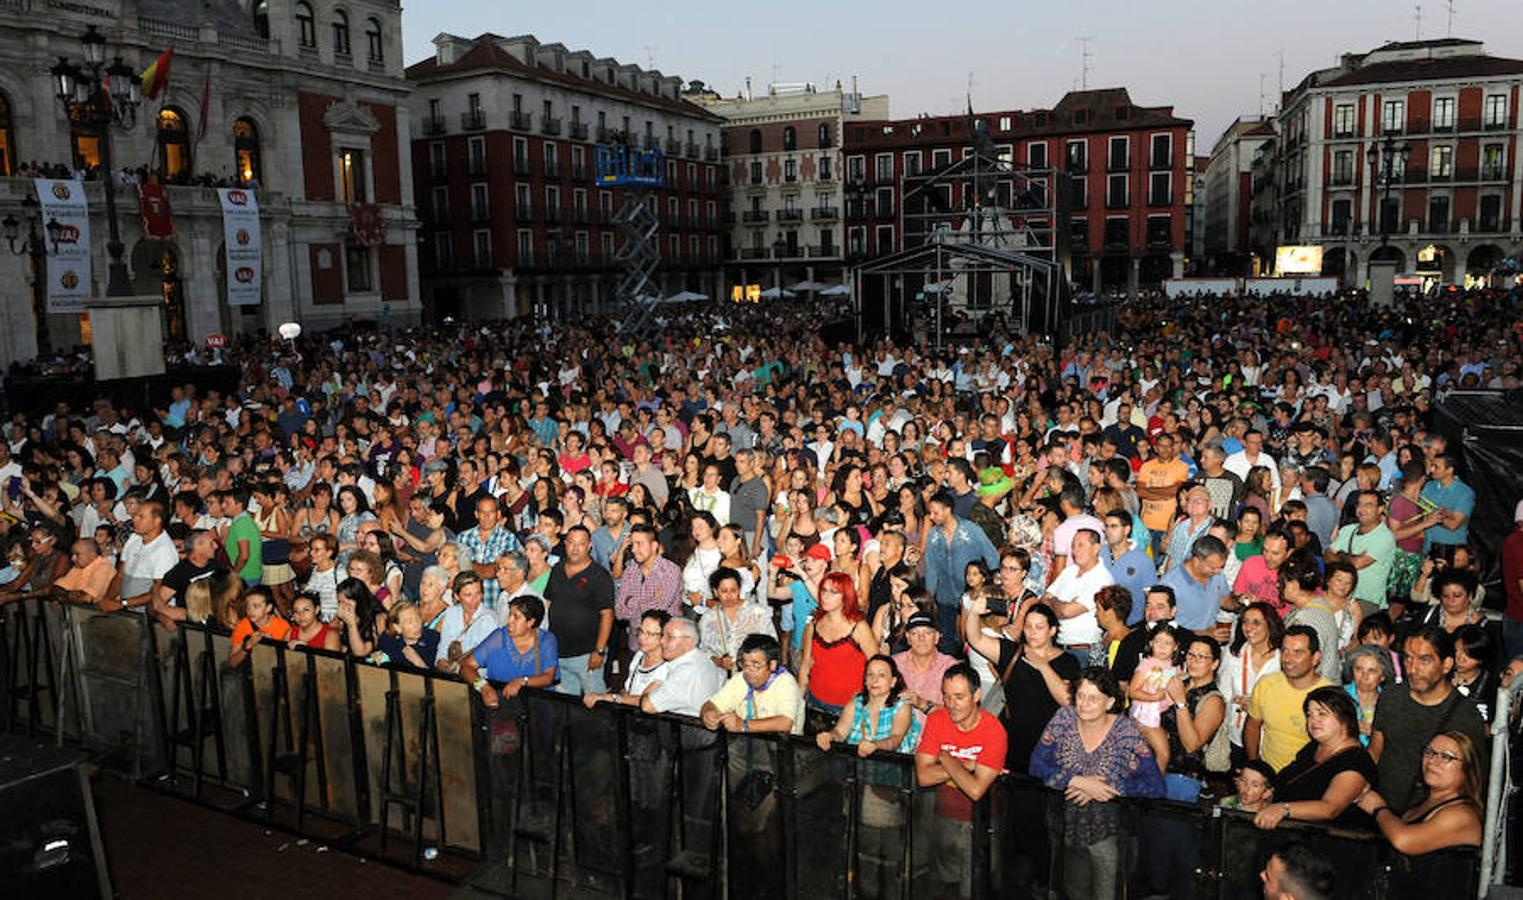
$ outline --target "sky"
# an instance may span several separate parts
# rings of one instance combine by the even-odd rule
[[[728,97],[743,91],[748,75],[757,93],[770,82],[857,83],[864,94],[888,94],[894,118],[962,111],[970,91],[975,110],[1049,108],[1084,79],[1086,43],[1089,51],[1087,82],[1091,88],[1125,86],[1139,105],[1173,105],[1176,114],[1196,121],[1197,154],[1204,155],[1235,117],[1273,111],[1281,80],[1288,89],[1313,69],[1332,66],[1342,52],[1363,52],[1392,40],[1441,37],[1452,36],[1484,39],[1492,55],[1523,57],[1523,28],[1516,27],[1518,0],[1264,0],[969,0],[946,6],[901,0],[771,0],[756,4],[697,4],[658,0],[636,3],[524,3],[495,0],[416,0],[402,12],[407,63],[432,55],[434,35],[525,34],[692,80],[698,78]],[[925,14],[931,8],[948,10],[940,20]]]

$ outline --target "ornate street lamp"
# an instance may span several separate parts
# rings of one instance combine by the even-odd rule
[[[105,64],[106,40],[92,23],[80,38],[84,66],[77,66],[64,57],[50,70],[57,99],[68,119],[92,130],[99,137],[100,165],[103,175],[109,234],[107,247],[109,256],[107,295],[115,297],[131,295],[132,291],[124,258],[117,216],[111,140],[112,127],[129,131],[136,123],[137,110],[141,102],[140,78],[118,55],[109,66]]]
[[[1380,144],[1373,144],[1366,153],[1372,172],[1372,179],[1377,189],[1383,186],[1383,194],[1379,214],[1380,246],[1385,247],[1389,241],[1391,223],[1385,213],[1388,205],[1392,186],[1403,178],[1405,167],[1411,153],[1411,146],[1408,141],[1397,145],[1393,135],[1388,134]]]
[[[29,257],[32,269],[31,300],[34,315],[38,357],[51,353],[47,314],[42,286],[46,261],[46,247],[39,231],[41,205],[35,197],[28,195],[21,200],[27,235],[21,236],[21,222],[13,215],[7,215],[0,223],[0,230],[12,255]],[[63,227],[53,218],[43,228],[49,242],[56,251]]]

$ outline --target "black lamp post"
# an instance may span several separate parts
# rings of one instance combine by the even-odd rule
[[[105,197],[109,231],[108,251],[109,257],[107,296],[126,296],[132,293],[125,262],[117,218],[111,139],[111,128],[116,127],[126,131],[135,125],[137,109],[141,102],[141,89],[139,76],[117,56],[109,66],[105,64],[106,41],[94,25],[90,25],[80,39],[84,61],[83,66],[77,66],[63,56],[51,70],[57,99],[70,120],[92,129],[99,139],[101,168],[104,174]]]
[[[776,286],[781,298],[782,286],[782,275],[784,255],[787,248],[787,243],[780,234],[773,243],[773,255],[776,262]]]
[[[1372,171],[1372,181],[1377,189],[1384,187],[1379,213],[1380,247],[1387,247],[1391,229],[1386,214],[1386,208],[1390,199],[1392,185],[1401,180],[1411,153],[1411,145],[1407,141],[1397,145],[1393,135],[1387,134],[1381,143],[1371,146],[1366,154]]]
[[[40,358],[51,352],[47,313],[42,285],[45,270],[46,248],[38,228],[42,206],[35,197],[28,195],[21,200],[27,231],[25,237],[20,236],[21,224],[14,215],[7,215],[0,223],[0,229],[12,254],[30,257],[32,272],[31,296],[36,332],[37,354]],[[52,246],[56,250],[63,226],[54,219],[49,221],[44,228]]]

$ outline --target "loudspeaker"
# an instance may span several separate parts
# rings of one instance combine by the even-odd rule
[[[110,900],[112,893],[87,776],[81,765],[83,754],[12,736],[0,735],[0,832],[0,898],[81,898],[95,896]]]

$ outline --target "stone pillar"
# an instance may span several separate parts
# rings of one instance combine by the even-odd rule
[[[1127,285],[1127,294],[1129,299],[1136,299],[1138,294],[1140,278],[1140,268],[1141,258],[1134,256],[1129,258],[1128,280]]]
[[[218,282],[222,275],[218,268],[216,247],[221,239],[221,222],[220,218],[203,220],[208,224],[191,232],[181,257],[187,336],[192,343],[200,343],[208,334],[224,332],[222,285]],[[207,232],[216,229],[217,243],[213,242]]]
[[[296,319],[293,272],[291,265],[291,236],[288,222],[280,221],[267,225],[269,232],[264,241],[265,250],[263,288],[265,308],[265,326],[272,334],[277,332],[280,325]]]
[[[1172,269],[1172,278],[1182,278],[1185,273],[1185,254],[1181,251],[1175,251],[1170,254]]]
[[[1095,296],[1099,298],[1103,291],[1102,268],[1102,257],[1091,257],[1092,271],[1092,291]]]
[[[498,287],[500,307],[499,311],[502,318],[507,319],[515,318],[518,314],[517,279],[509,270],[503,270],[498,280]]]

